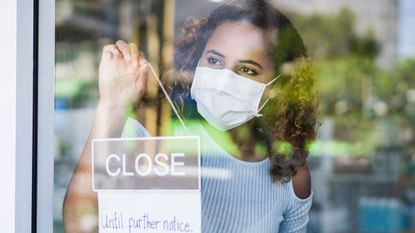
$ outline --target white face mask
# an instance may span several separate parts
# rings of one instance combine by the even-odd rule
[[[198,66],[195,71],[193,82],[191,88],[191,98],[196,100],[198,112],[213,126],[221,131],[225,131],[235,127],[239,126],[255,117],[261,116],[260,111],[268,101],[269,97],[259,109],[260,101],[266,86],[275,81],[279,76],[274,79],[267,84],[260,83],[241,76],[228,69],[215,69]]]

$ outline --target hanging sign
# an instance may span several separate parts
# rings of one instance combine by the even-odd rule
[[[157,137],[135,138],[100,139],[93,140],[92,151],[92,168],[93,172],[92,187],[98,193],[99,215],[99,232],[103,233],[110,232],[130,233],[139,232],[201,232],[200,160],[200,137],[187,136],[185,137]]]

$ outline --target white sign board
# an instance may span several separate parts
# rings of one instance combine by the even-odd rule
[[[201,204],[200,181],[200,139],[196,137],[149,137],[141,138],[98,139],[93,140],[92,161],[93,179],[92,184],[93,190],[98,192],[99,216],[99,233],[113,232],[117,233],[152,232],[162,233],[166,232],[201,232]]]
[[[107,191],[105,192],[98,192],[99,204],[99,233],[138,233],[145,232],[162,233],[185,232],[190,232],[201,233],[201,199],[199,191],[185,191],[155,192],[151,191],[143,192],[119,192]]]

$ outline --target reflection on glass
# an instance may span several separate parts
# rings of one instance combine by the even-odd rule
[[[68,191],[65,208],[65,228],[67,232],[95,232],[98,224],[96,194],[91,193],[89,143],[93,138],[194,135],[201,136],[203,169],[202,192],[203,232],[229,232],[236,231],[275,232],[286,232],[296,224],[291,216],[301,216],[295,221],[303,223],[309,232],[376,232],[381,229],[393,232],[414,229],[414,147],[414,60],[397,60],[393,48],[398,33],[396,27],[380,23],[382,9],[398,8],[386,2],[378,5],[359,3],[354,6],[343,6],[333,13],[324,13],[331,4],[328,0],[324,6],[310,1],[309,5],[294,1],[289,3],[274,1],[277,7],[291,17],[301,37],[280,14],[273,12],[271,7],[261,8],[262,1],[236,1],[212,11],[221,4],[209,1],[99,1],[93,2],[59,0],[57,4],[55,135],[55,189],[54,232],[63,232],[62,211],[64,196]],[[297,166],[297,177],[307,177],[301,167],[305,164],[310,168],[312,176],[313,203],[308,215],[309,203],[300,205],[296,201],[310,197],[307,182],[295,181],[290,200],[291,210],[271,198],[288,194],[280,190],[292,184],[278,181],[289,181]],[[318,86],[320,128],[316,139],[317,93],[314,78]],[[355,6],[367,9],[372,17],[370,26],[364,23],[369,16],[355,10]],[[172,107],[156,78],[158,77],[174,103]],[[276,25],[269,24],[265,16],[278,17]],[[397,15],[391,15],[388,21],[397,24]],[[209,21],[198,19],[211,13]],[[302,39],[313,64],[307,57]],[[384,37],[385,32],[391,35],[390,40]],[[234,6],[241,11],[231,13]],[[293,206],[304,209],[296,212]],[[179,121],[183,117],[185,126]]]

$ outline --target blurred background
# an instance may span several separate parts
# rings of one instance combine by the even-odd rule
[[[302,36],[312,60],[320,91],[320,128],[318,140],[311,146],[310,163],[314,196],[307,232],[318,233],[382,232],[386,233],[415,232],[415,26],[415,2],[411,0],[272,0],[274,4],[292,20]],[[120,39],[138,43],[141,50],[146,53],[149,61],[160,72],[172,62],[172,42],[179,32],[180,27],[189,16],[201,17],[220,4],[221,0],[122,0],[56,0],[56,56],[55,111],[54,226],[54,232],[63,232],[62,219],[62,205],[65,192],[74,168],[84,146],[91,125],[98,96],[97,73],[102,46]],[[148,103],[140,119],[152,135],[168,134],[169,108],[153,79],[148,79],[154,83],[148,94]],[[93,207],[86,204],[85,211],[90,212]]]

